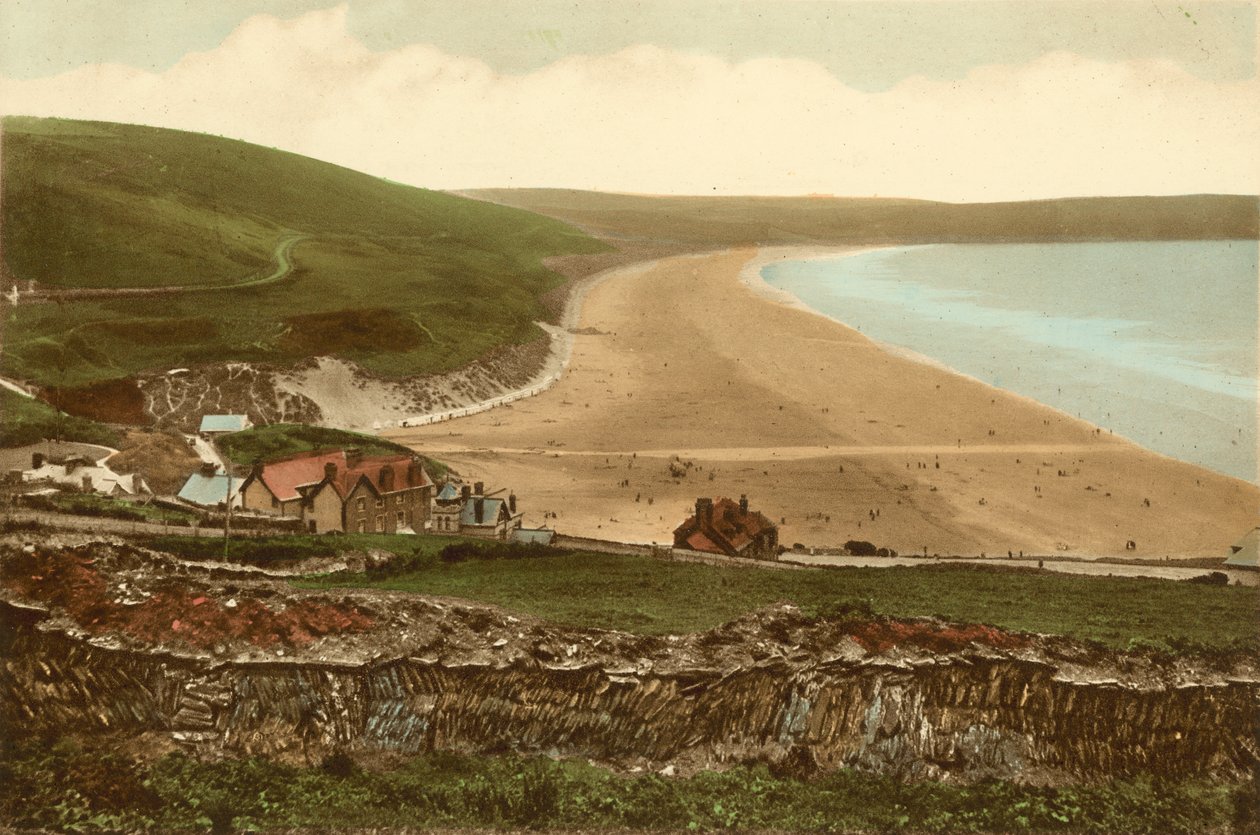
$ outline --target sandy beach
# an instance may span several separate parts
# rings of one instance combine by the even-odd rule
[[[1260,488],[1138,447],[1054,409],[891,350],[764,287],[756,268],[768,258],[809,256],[816,250],[748,249],[654,261],[596,284],[584,300],[569,367],[557,385],[540,395],[470,417],[384,434],[453,465],[462,475],[516,491],[529,524],[546,523],[566,533],[641,542],[665,542],[699,495],[748,495],[752,506],[781,523],[781,542],[827,547],[858,538],[905,552],[1005,556],[1008,551],[1051,555],[1218,556],[1257,520]]]

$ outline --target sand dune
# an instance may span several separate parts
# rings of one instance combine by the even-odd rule
[[[475,416],[421,428],[391,431],[388,436],[446,460],[462,472],[517,491],[530,522],[542,522],[544,510],[557,515],[550,523],[567,533],[663,543],[698,495],[749,495],[753,506],[782,521],[781,541],[825,546],[863,538],[904,552],[1124,554],[1127,540],[1136,542],[1136,556],[1216,556],[1254,523],[1260,507],[1259,487],[1156,454],[1041,404],[885,349],[848,327],[761,294],[741,273],[759,253],[752,249],[664,259],[599,284],[586,299],[568,373],[554,388],[537,397]]]

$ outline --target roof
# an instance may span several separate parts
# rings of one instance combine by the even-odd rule
[[[729,549],[735,552],[741,551],[760,535],[775,528],[774,524],[758,511],[742,511],[738,502],[724,497],[714,501],[710,521],[706,524],[699,524],[695,516],[690,516],[675,529],[675,537],[684,536],[689,546],[695,550],[727,553]],[[700,538],[692,542],[698,533]]]
[[[344,469],[345,455],[343,450],[327,450],[300,454],[264,464],[260,476],[261,480],[276,498],[281,501],[291,501],[301,497],[297,487],[318,483],[323,480],[325,472],[325,464],[333,463]]]
[[[502,499],[494,498],[482,498],[483,506],[482,518],[480,522],[476,521],[476,507],[478,499],[474,497],[467,501],[462,508],[460,519],[461,526],[495,525],[505,504]]]
[[[203,506],[214,506],[226,502],[229,494],[229,477],[224,473],[217,473],[209,477],[198,472],[190,475],[178,494],[178,498],[187,502]],[[233,478],[230,485],[232,498],[237,495],[243,482],[242,478]]]
[[[702,532],[696,531],[689,536],[686,540],[687,545],[693,550],[720,554],[724,554],[725,550],[719,546],[710,539]]]
[[[143,480],[134,474],[120,474],[100,465],[75,466],[68,473],[66,465],[46,463],[37,469],[29,469],[22,472],[22,481],[42,481],[46,480],[77,487],[82,485],[84,477],[90,478],[92,491],[109,494],[117,490],[130,494],[149,491]]]
[[[205,415],[202,419],[199,432],[234,432],[241,431],[247,428],[249,424],[248,417],[244,415]]]
[[[1251,530],[1230,548],[1231,553],[1227,557],[1225,566],[1260,568],[1260,527]]]
[[[291,501],[302,497],[301,488],[317,485],[325,480],[326,464],[336,465],[336,473],[330,484],[343,499],[350,493],[361,479],[366,479],[376,493],[392,492],[433,484],[418,461],[407,455],[373,456],[354,459],[353,467],[347,465],[346,451],[338,449],[308,452],[264,464],[261,473],[261,480],[279,501]],[[382,478],[382,471],[388,471],[391,475]]]
[[[407,455],[366,457],[356,460],[353,467],[339,467],[332,485],[344,499],[361,479],[366,479],[376,493],[389,493],[433,484],[419,461]]]
[[[436,497],[437,501],[452,501],[459,498],[460,493],[456,488],[453,483],[448,481],[443,487]]]

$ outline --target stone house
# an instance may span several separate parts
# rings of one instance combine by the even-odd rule
[[[484,495],[484,483],[476,482],[474,486],[464,485],[458,488],[451,482],[447,482],[438,494],[434,503],[432,533],[455,534],[505,541],[513,537],[513,532],[522,526],[522,514],[518,513],[515,494],[509,494],[505,499],[494,494]]]
[[[116,498],[125,498],[152,494],[152,492],[142,477],[136,474],[121,474],[113,471],[101,461],[96,463],[82,456],[50,457],[36,451],[32,456],[31,468],[20,472],[15,480],[25,483],[35,483],[42,482]]]
[[[716,502],[710,498],[697,498],[694,513],[673,531],[675,549],[762,559],[778,559],[778,528],[761,513],[749,510],[747,497],[742,495],[738,503],[726,498],[720,498]]]
[[[301,518],[309,531],[320,533],[332,531],[347,532],[406,533],[423,532],[428,527],[434,486],[418,458],[405,455],[364,457],[354,449],[311,452],[257,465],[243,483],[240,492],[243,510],[266,514]]]

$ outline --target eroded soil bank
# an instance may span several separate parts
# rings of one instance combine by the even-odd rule
[[[675,768],[682,772],[746,762],[789,762],[807,770],[850,766],[908,777],[966,780],[996,777],[1051,783],[1138,773],[1239,778],[1256,768],[1255,714],[1260,702],[1260,660],[1246,654],[1170,657],[1110,652],[1063,639],[1017,634],[982,626],[853,617],[810,619],[788,605],[759,611],[707,632],[664,638],[564,628],[464,601],[382,593],[305,593],[271,581],[198,578],[171,557],[119,544],[70,540],[37,544],[12,539],[0,544],[3,720],[12,731],[106,732],[148,736],[159,748],[173,743],[207,756],[257,754],[296,762],[318,762],[332,752],[519,751],[587,758],[621,768]]]

